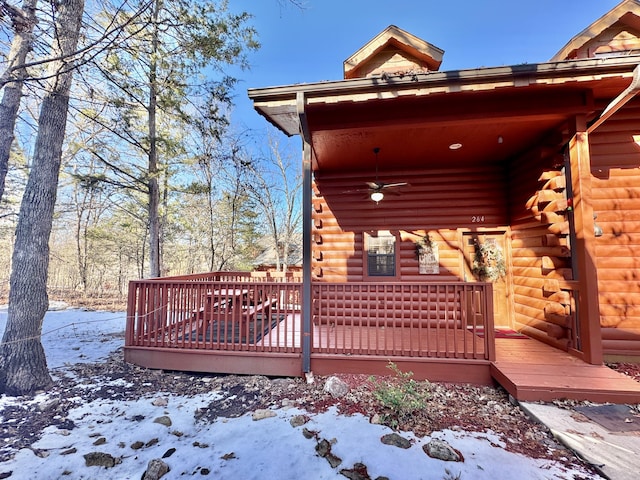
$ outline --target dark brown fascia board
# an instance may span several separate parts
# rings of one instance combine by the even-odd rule
[[[299,92],[304,94],[305,99],[319,99],[326,97],[346,96],[362,93],[381,91],[409,90],[419,88],[432,88],[445,85],[450,86],[469,86],[508,81],[515,86],[527,86],[536,78],[563,78],[567,80],[593,75],[595,80],[598,75],[632,74],[633,70],[640,62],[640,54],[621,57],[613,57],[532,64],[425,73],[413,75],[397,76],[392,75],[311,83],[296,84],[272,87],[247,89],[249,98],[254,101],[254,108],[269,121],[289,136],[299,133],[286,131],[269,117],[268,112],[262,109],[270,102],[277,102],[280,110],[284,107],[292,109],[292,114],[296,113],[296,99]]]

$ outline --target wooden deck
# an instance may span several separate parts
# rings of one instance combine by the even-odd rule
[[[599,403],[620,403],[635,404],[640,403],[640,383],[605,366],[590,365],[571,355],[535,340],[509,339],[497,339],[496,340],[496,359],[491,366],[491,376],[515,398],[520,401],[550,401],[558,399],[588,400]]]
[[[319,375],[338,373],[388,374],[387,364],[391,361],[404,371],[412,371],[417,380],[485,384],[498,383],[520,401],[547,401],[563,398],[618,403],[640,403],[640,383],[603,366],[590,365],[567,353],[532,338],[514,338],[513,332],[500,332],[512,338],[494,338],[491,284],[451,282],[433,284],[392,282],[380,284],[353,283],[349,284],[315,283],[312,290],[313,305],[309,349],[310,370]],[[302,284],[298,282],[257,281],[251,277],[225,273],[131,282],[125,336],[125,360],[148,368],[223,373],[302,376],[305,344],[302,333],[301,300]],[[238,311],[206,308],[214,292],[242,292],[242,298],[229,303]],[[256,299],[270,306],[268,313],[256,311]]]

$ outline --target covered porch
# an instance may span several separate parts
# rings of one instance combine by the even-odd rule
[[[477,383],[490,383],[489,365],[495,357],[493,335],[493,315],[490,284],[453,282],[435,283],[326,283],[314,282],[311,286],[311,322],[304,322],[302,295],[304,286],[298,277],[262,278],[246,273],[219,272],[207,274],[135,281],[130,284],[125,350],[125,360],[148,367],[192,371],[283,376],[299,376],[309,371],[319,374],[355,372],[361,373],[384,374],[389,361],[414,372],[417,378]]]
[[[640,396],[640,384],[605,367],[590,365],[533,339],[520,335],[495,339],[491,284],[454,282],[432,283],[312,283],[312,320],[307,331],[303,321],[301,297],[303,285],[298,277],[263,278],[246,273],[217,272],[206,274],[136,281],[130,285],[125,346],[125,360],[150,368],[214,373],[259,374],[274,376],[301,376],[307,370],[321,375],[342,373],[388,374],[387,364],[392,361],[403,371],[412,371],[417,379],[461,383],[492,384],[497,382],[518,400],[547,400],[555,398],[572,398],[599,401],[637,401]]]

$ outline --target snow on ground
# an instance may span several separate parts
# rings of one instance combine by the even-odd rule
[[[345,479],[339,470],[352,468],[358,462],[365,464],[372,479],[382,475],[395,480],[512,479],[550,479],[599,478],[581,469],[567,470],[561,463],[534,459],[506,451],[501,441],[489,432],[483,434],[447,430],[433,433],[430,437],[417,438],[409,432],[401,432],[402,436],[412,441],[412,446],[407,450],[381,443],[380,438],[391,431],[388,427],[372,424],[363,415],[343,416],[332,410],[319,414],[312,414],[293,408],[275,410],[276,416],[255,421],[250,414],[234,419],[218,419],[212,423],[195,419],[194,413],[216,399],[215,393],[186,397],[157,391],[153,396],[125,402],[102,399],[87,403],[78,398],[77,407],[71,410],[68,418],[76,427],[68,430],[47,426],[42,437],[29,448],[20,450],[13,459],[0,465],[0,474],[12,471],[11,480],[39,478],[48,479],[141,479],[151,459],[164,457],[173,447],[176,451],[163,459],[172,468],[162,479],[174,479],[191,477],[240,480],[277,479]],[[63,370],[67,363],[98,361],[123,345],[124,313],[92,312],[70,309],[46,313],[43,329],[43,341],[50,368]],[[432,438],[444,439],[462,453],[465,462],[447,462],[430,458],[421,449]],[[342,459],[341,466],[334,468],[316,453],[317,438],[307,439],[303,433],[304,428],[332,442],[331,453]],[[83,454],[96,451],[107,453],[122,461],[111,468],[85,466]],[[0,396],[0,407],[47,401],[46,393],[31,400]],[[306,415],[310,420],[303,426],[292,426],[290,419],[298,415]],[[0,309],[0,331],[4,331],[7,309]],[[163,416],[171,418],[170,427],[153,421]],[[133,442],[141,442],[142,448],[132,449]],[[99,388],[105,385],[94,385],[87,388]]]

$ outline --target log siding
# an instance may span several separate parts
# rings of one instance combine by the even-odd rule
[[[590,142],[593,206],[597,224],[603,229],[603,236],[596,239],[596,264],[598,272],[598,283],[603,349],[605,355],[612,357],[636,355],[640,352],[640,149],[638,141],[640,133],[640,99],[635,99],[614,115],[590,136]]]
[[[366,182],[375,180],[374,170],[345,173],[316,172],[313,216],[313,271],[315,280],[326,282],[358,282],[367,280],[364,256],[364,233],[388,230],[398,236],[399,262],[397,280],[405,282],[432,281],[465,281],[465,273],[461,232],[506,229],[508,222],[505,170],[499,164],[472,167],[423,169],[419,170],[386,172],[380,174],[379,180],[387,183],[408,181],[408,185],[384,192],[385,198],[377,204],[369,198]],[[420,274],[415,242],[427,234],[437,244],[440,272],[436,275]]]

